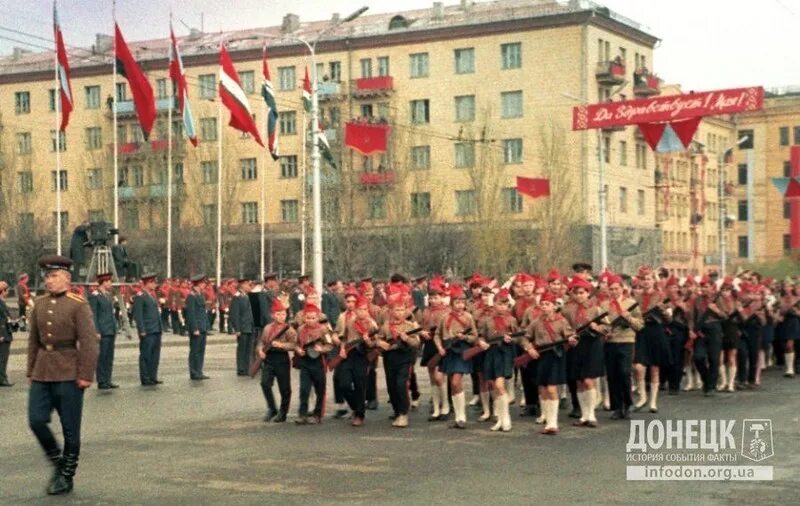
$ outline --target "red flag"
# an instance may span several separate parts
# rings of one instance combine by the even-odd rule
[[[347,123],[345,133],[345,145],[352,148],[362,154],[366,156],[376,153],[387,151],[387,138],[391,128],[385,124],[369,124]]]
[[[701,116],[696,116],[696,117],[670,122],[671,127],[684,146],[688,149],[689,146],[702,118]]]
[[[638,126],[644,138],[654,152],[664,132],[667,123],[640,123]]]
[[[550,195],[550,186],[549,179],[539,178],[530,178],[518,176],[517,178],[517,191],[532,198],[544,197]]]
[[[56,6],[54,2],[54,29],[57,57],[57,64],[58,86],[60,98],[60,106],[61,118],[60,131],[64,131],[68,123],[70,114],[73,108],[73,102],[70,78],[70,68],[57,13]]]
[[[116,71],[127,79],[130,86],[137,116],[146,141],[149,137],[156,115],[155,101],[152,87],[133,57],[116,22],[115,25],[115,35]]]
[[[231,115],[229,126],[246,133],[250,134],[258,144],[264,147],[256,125],[245,93],[241,87],[238,74],[235,69],[229,54],[223,44],[220,50],[220,67],[221,65],[219,92],[223,105],[230,111]]]

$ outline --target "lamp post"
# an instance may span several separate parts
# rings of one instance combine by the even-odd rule
[[[725,201],[725,194],[724,190],[725,182],[725,157],[750,137],[742,136],[735,144],[722,151],[719,156],[718,165],[719,174],[718,175],[719,221],[719,238],[720,260],[720,277],[726,276],[727,252],[727,244],[726,223],[727,207]]]
[[[363,6],[340,21],[333,23],[317,34],[313,41],[308,41],[301,37],[291,37],[290,39],[303,43],[308,49],[310,53],[312,66],[311,84],[312,88],[311,97],[311,134],[312,150],[311,154],[312,170],[312,202],[313,210],[312,249],[313,283],[318,293],[322,293],[323,283],[323,251],[321,227],[321,198],[320,175],[320,155],[318,143],[319,125],[318,79],[315,56],[316,46],[319,40],[328,32],[340,26],[357,18],[367,10],[368,6]]]

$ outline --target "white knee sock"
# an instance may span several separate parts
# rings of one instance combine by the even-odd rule
[[[795,352],[785,353],[786,369],[786,374],[795,375],[795,368],[794,364],[795,356]]]
[[[455,422],[466,422],[466,401],[464,392],[462,392],[457,394],[453,394],[452,398],[455,415]]]
[[[494,411],[497,416],[497,421],[491,430],[496,431],[501,429],[503,425],[504,418],[504,414],[507,408],[507,398],[505,394],[499,395],[495,394],[494,407]]]
[[[483,411],[481,417],[485,417],[487,420],[490,415],[490,394],[487,390],[486,392],[480,392],[480,400]]]
[[[558,429],[558,408],[559,400],[543,400],[542,403],[546,404],[546,420],[545,429]]]
[[[587,405],[589,406],[588,414],[584,414],[586,421],[597,422],[595,413],[597,394],[597,390],[593,387],[585,392]]]
[[[737,366],[732,364],[729,368],[729,375],[727,387],[727,390],[732,391],[734,391],[734,389],[737,373]]]
[[[652,410],[657,410],[657,401],[659,390],[659,382],[651,382],[650,385],[651,390],[650,391],[650,399],[649,408]]]
[[[433,402],[433,411],[432,416],[440,416],[440,407],[441,403],[440,390],[438,385],[433,384],[431,393]]]
[[[441,403],[441,415],[448,415],[450,412],[450,405],[447,390],[447,385],[446,381],[443,381],[442,385],[439,386],[439,392]]]
[[[588,391],[578,391],[577,394],[578,403],[580,407],[581,413],[580,421],[582,422],[587,420],[588,415],[590,410],[588,398]]]

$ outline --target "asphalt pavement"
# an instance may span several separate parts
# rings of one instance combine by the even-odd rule
[[[793,504],[800,495],[800,379],[784,379],[776,369],[766,372],[763,389],[705,398],[697,392],[661,397],[659,414],[634,414],[635,419],[722,419],[771,418],[774,428],[774,481],[757,482],[677,481],[626,481],[626,450],[630,421],[609,422],[607,413],[600,411],[598,429],[572,428],[564,410],[560,412],[561,434],[555,437],[538,434],[541,427],[513,412],[513,430],[509,433],[493,433],[471,413],[467,430],[457,431],[442,423],[429,423],[426,404],[411,415],[408,429],[391,428],[382,372],[378,371],[381,405],[377,411],[368,411],[365,427],[353,429],[346,420],[325,419],[320,426],[295,426],[298,383],[293,377],[292,416],[286,424],[262,423],[265,407],[258,381],[235,376],[235,344],[232,335],[211,335],[205,363],[209,381],[189,381],[186,337],[166,335],[159,376],[166,382],[157,388],[138,385],[136,341],[119,340],[113,378],[122,388],[108,392],[92,388],[85,397],[81,460],[73,493],[61,499],[47,498],[44,491],[50,470],[26,422],[27,385],[24,376],[24,336],[18,336],[8,371],[15,387],[0,389],[0,504],[40,504],[58,501],[73,504],[429,504],[654,504]],[[419,369],[421,388],[427,392],[427,376]],[[328,394],[328,413],[334,409]]]

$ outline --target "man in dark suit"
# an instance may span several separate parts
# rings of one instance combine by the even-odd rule
[[[70,248],[69,253],[70,257],[73,262],[72,269],[72,277],[77,280],[79,275],[79,271],[81,266],[85,265],[86,261],[86,256],[85,249],[89,242],[89,223],[87,219],[74,229],[70,242]]]
[[[135,264],[131,261],[127,251],[127,239],[124,237],[120,237],[118,244],[112,246],[112,256],[118,276],[122,279],[126,281],[135,276]]]
[[[9,287],[7,283],[0,281],[0,387],[10,387],[14,385],[8,381],[7,372],[7,364],[10,352],[10,346],[13,339],[13,335],[11,327],[10,314],[7,306],[5,300]]]
[[[335,324],[335,322],[338,322],[339,316],[344,307],[343,286],[341,281],[337,279],[328,282],[326,287],[323,291],[321,300],[322,310],[330,323]]]
[[[237,338],[236,360],[237,376],[247,376],[251,357],[250,351],[253,347],[254,317],[249,297],[248,296],[252,288],[252,284],[249,279],[243,278],[238,280],[238,289],[231,301],[229,312],[229,322],[232,329]]]
[[[100,342],[100,349],[96,374],[99,389],[104,390],[119,388],[111,381],[117,329],[117,324],[113,304],[112,291],[112,276],[109,272],[97,275],[96,281],[98,286],[96,290],[92,292],[88,299],[93,315],[95,326]]]
[[[207,335],[210,326],[204,293],[206,286],[207,278],[203,273],[192,278],[192,290],[186,299],[185,313],[187,330],[190,338],[189,365],[190,379],[195,380],[203,380],[210,378],[203,373],[204,359]]]
[[[311,284],[309,276],[304,274],[298,277],[298,284],[292,292],[290,296],[290,307],[292,315],[296,315],[303,307],[305,303],[305,296]]]
[[[158,378],[158,370],[162,331],[160,311],[155,293],[156,285],[156,274],[148,273],[142,276],[143,289],[135,296],[133,304],[133,314],[140,340],[140,352],[139,365],[140,381],[143,386],[152,386],[162,383]]]

